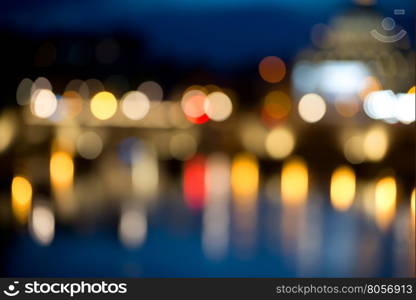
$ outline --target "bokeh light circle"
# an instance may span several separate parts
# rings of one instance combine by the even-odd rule
[[[132,120],[138,120],[142,119],[146,116],[149,111],[150,107],[149,99],[144,93],[137,91],[131,91],[126,94],[123,98],[121,106],[123,112],[126,117]]]
[[[204,107],[207,95],[205,93],[199,90],[190,90],[183,95],[181,103],[182,109],[187,119],[191,122],[196,124],[200,124],[204,123],[209,120],[208,116],[205,112],[205,107]]]
[[[282,159],[286,157],[291,154],[294,148],[295,144],[295,139],[293,133],[289,129],[282,127],[278,127],[269,132],[266,138],[265,145],[266,150],[269,155],[273,158],[278,159]]]
[[[273,56],[269,56],[262,59],[259,65],[259,73],[263,80],[270,83],[276,83],[281,81],[284,77],[286,73],[286,68],[285,64],[279,57]]]
[[[325,102],[322,97],[316,94],[311,93],[303,96],[300,101],[298,107],[299,114],[301,118],[305,121],[309,123],[313,123],[317,122],[322,119],[326,112],[326,106]]]
[[[232,111],[232,103],[229,97],[225,93],[217,91],[209,94],[205,99],[204,105],[204,109],[209,118],[215,121],[223,121],[227,119],[231,115]]]
[[[102,120],[106,120],[112,117],[115,113],[117,109],[117,101],[113,94],[112,93],[103,91],[96,94],[92,99],[90,104],[90,108],[92,113],[97,119]]]
[[[78,152],[83,158],[90,159],[94,159],[98,157],[102,151],[103,147],[103,142],[101,137],[96,133],[92,131],[88,131],[83,133],[77,138],[76,145],[76,147]]]
[[[169,143],[169,150],[172,157],[176,159],[184,161],[194,156],[197,150],[197,143],[195,137],[188,133],[179,133],[172,136]]]
[[[148,81],[141,83],[138,88],[138,91],[141,92],[147,96],[149,100],[154,101],[161,101],[163,98],[163,90],[162,88],[157,82],[153,81]]]
[[[263,110],[266,115],[270,118],[277,120],[283,119],[283,118],[287,117],[291,109],[291,100],[287,94],[283,92],[279,91],[271,91],[266,95],[264,99]]]
[[[47,118],[51,116],[55,113],[56,110],[58,105],[57,100],[55,95],[51,90],[45,89],[39,89],[41,90],[37,90],[33,93],[32,102],[32,113],[38,117],[41,118]]]

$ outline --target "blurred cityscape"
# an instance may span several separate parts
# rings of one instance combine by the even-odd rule
[[[92,10],[73,16],[78,6],[90,10],[99,4],[91,1],[57,4],[47,0],[40,3],[8,4],[0,15],[2,45],[0,53],[4,73],[0,106],[0,273],[6,276],[254,277],[342,276],[415,276],[415,48],[414,19],[416,4],[411,1],[378,2],[369,0],[316,2],[316,6],[326,6],[319,15],[309,4],[299,7],[289,1],[259,2],[242,1],[239,9],[218,3],[194,8],[187,1],[176,0],[156,11],[157,4],[108,3],[94,15]],[[153,20],[147,26],[133,18],[135,9],[142,11],[142,20]],[[102,13],[109,19],[98,21]]]

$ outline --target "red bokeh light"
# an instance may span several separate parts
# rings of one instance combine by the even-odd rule
[[[187,206],[194,210],[200,210],[204,206],[206,189],[205,185],[205,181],[206,159],[203,155],[196,155],[191,159],[185,162],[184,166],[183,179],[183,189],[185,202]]]

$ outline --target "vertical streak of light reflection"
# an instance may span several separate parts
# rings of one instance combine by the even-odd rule
[[[183,190],[185,202],[188,207],[193,210],[197,211],[203,208],[206,200],[205,172],[206,166],[206,158],[202,154],[198,154],[189,160],[184,163],[183,180]]]
[[[283,164],[281,175],[281,188],[282,210],[282,225],[281,223],[283,248],[285,253],[289,253],[298,248],[298,240],[299,234],[305,230],[306,222],[306,205],[308,194],[308,170],[305,162],[302,158],[295,157],[287,159]]]
[[[253,154],[247,153],[238,153],[233,160],[231,170],[231,184],[233,196],[234,217],[236,232],[236,242],[241,256],[247,257],[251,255],[255,241],[257,205],[257,201],[259,181],[259,168],[257,159]]]
[[[207,194],[206,192],[207,202],[203,214],[203,231],[202,235],[203,249],[207,257],[214,260],[218,260],[224,257],[226,254],[229,238],[229,218],[230,176],[230,163],[228,158],[225,154],[219,153],[215,153],[207,158],[206,178]]]
[[[159,180],[159,174],[157,156],[155,150],[149,145],[142,145],[141,143],[137,143],[137,144],[132,152],[132,179],[134,194],[145,202],[149,202],[153,201],[157,197]]]
[[[396,180],[391,176],[387,176],[382,178],[376,183],[375,190],[375,214],[376,222],[380,229],[385,230],[389,228],[393,221],[395,217],[396,213],[396,199],[397,193]]]
[[[147,234],[147,218],[144,207],[140,205],[132,205],[126,204],[122,209],[118,229],[119,237],[124,246],[128,248],[137,248],[141,246],[145,241]]]
[[[12,210],[15,217],[20,224],[26,224],[31,207],[33,190],[31,184],[27,178],[20,176],[14,176],[11,187],[12,203]]]
[[[52,189],[56,202],[59,215],[64,218],[69,218],[73,216],[76,210],[76,204],[74,199],[73,190],[74,168],[74,164],[73,159],[71,154],[65,151],[58,150],[52,152],[50,163],[50,178]]]
[[[51,207],[47,202],[38,202],[34,203],[33,209],[30,220],[29,229],[30,227],[30,232],[35,241],[41,245],[45,246],[49,245],[52,241],[54,237],[55,231],[55,217]]]

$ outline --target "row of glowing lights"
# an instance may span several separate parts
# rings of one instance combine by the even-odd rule
[[[359,164],[365,162],[380,162],[386,155],[389,148],[389,135],[387,129],[383,126],[378,124],[370,127],[366,131],[353,132],[343,139],[342,143],[342,147],[345,158],[352,164]],[[292,129],[287,126],[278,126],[265,133],[258,131],[254,128],[249,128],[243,134],[242,140],[245,147],[260,155],[262,151],[256,143],[263,145],[266,152],[270,158],[280,160],[285,158],[292,154],[297,144],[297,139]]]
[[[412,87],[407,94],[395,94],[390,90],[375,91],[368,94],[364,102],[364,111],[370,118],[378,120],[383,120],[388,123],[395,123],[400,122],[404,124],[409,124],[415,121],[415,87]]]
[[[264,127],[256,123],[247,122],[240,132],[240,136],[243,147],[248,151],[252,152],[261,157],[264,157],[266,153],[270,158],[280,160],[286,158],[295,151],[298,139],[293,129],[289,126],[283,125],[275,126],[270,130],[265,129]],[[345,157],[351,164],[359,164],[365,162],[380,162],[386,155],[390,146],[389,131],[381,124],[376,124],[365,130],[352,131],[342,139],[341,144],[342,150]],[[198,150],[198,141],[197,136],[190,131],[183,131],[164,135],[155,141],[156,148],[161,157],[167,158],[171,158],[184,161],[192,157]],[[95,159],[99,157],[103,151],[105,146],[105,138],[97,131],[89,130],[89,131],[69,133],[74,139],[74,148],[80,156],[86,159]],[[0,142],[0,152],[7,148],[10,144],[15,134],[14,128],[12,125],[14,121],[7,114],[2,118],[0,118],[0,128],[3,133],[3,138]]]
[[[415,121],[415,89],[414,87],[406,94],[399,94],[395,95],[391,90],[385,90],[369,93],[364,102],[364,112],[371,118],[377,120],[383,120],[388,123],[395,123],[400,122],[404,124],[409,124]]]
[[[312,63],[303,61],[296,64],[293,71],[292,83],[296,94],[303,94],[309,92],[318,92],[324,96],[329,103],[333,103],[337,112],[343,117],[350,118],[354,116],[363,109],[364,113],[370,118],[378,120],[383,120],[388,123],[395,123],[400,122],[404,124],[409,124],[415,121],[415,86],[411,87],[407,93],[401,93],[395,94],[393,91],[384,89],[380,81],[374,76],[370,75],[371,73],[365,63],[360,61],[323,61],[319,63]]]
[[[386,130],[380,126],[373,126],[364,133],[353,135],[346,140],[343,146],[344,155],[349,162],[353,164],[359,164],[366,161],[371,162],[376,162],[380,161],[386,156],[389,146],[389,139]],[[266,151],[270,158],[279,160],[284,159],[293,153],[297,143],[295,135],[289,128],[283,126],[279,126],[268,132],[263,142]],[[180,132],[168,137],[166,150],[171,157],[178,160],[185,161],[191,158],[197,153],[198,147],[196,138],[190,133],[184,132]],[[87,131],[80,134],[75,141],[75,148],[78,154],[83,158],[92,160],[98,158],[101,154],[104,148],[104,142],[101,136],[93,131]]]
[[[405,94],[395,94],[389,90],[384,90],[369,92],[364,101],[363,106],[365,114],[374,120],[383,120],[388,123],[395,123],[400,122],[404,124],[409,124],[415,121],[415,88],[413,87]],[[288,116],[292,106],[290,98],[284,93],[280,91],[273,91],[265,95],[263,107],[262,118],[266,123],[284,119]],[[327,109],[327,105],[324,99],[319,95],[315,93],[309,93],[302,96],[298,104],[298,113],[302,120],[309,123],[315,123],[319,121],[325,116]],[[342,108],[336,103],[338,110]]]
[[[139,91],[130,91],[123,96],[121,103],[121,110],[126,117],[132,120],[141,120],[147,115],[150,109],[150,102],[147,96],[143,93]],[[43,119],[51,118],[58,111],[58,105],[62,101],[58,101],[56,95],[51,90],[45,89],[39,89],[34,92],[31,99],[31,110],[34,115],[40,118],[45,118]],[[112,93],[106,91],[102,91],[93,96],[89,104],[91,113],[99,120],[107,120],[113,117],[117,111],[118,101]],[[79,98],[71,98],[67,100],[63,98],[67,101],[71,101]]]
[[[267,124],[273,124],[277,121],[280,121],[286,119],[292,108],[292,101],[288,95],[281,91],[275,90],[266,94],[263,101],[263,108],[261,114],[262,120]],[[309,123],[315,123],[321,120],[325,116],[327,109],[325,101],[320,95],[314,93],[310,93],[304,95],[300,100],[297,107],[298,109],[298,113],[302,120]]]
[[[380,119],[390,123],[395,123],[400,122],[405,124],[409,124],[415,121],[415,86],[411,87],[407,94],[404,93],[395,95],[391,90],[382,90],[380,82],[374,77],[370,76],[365,79],[365,82],[356,82],[361,84],[363,88],[360,92],[360,97],[364,101],[363,105],[364,111],[370,118],[378,120]],[[310,123],[314,123],[322,119],[326,111],[326,104],[323,98],[317,94],[311,93],[303,96],[298,105],[298,111],[301,118],[305,121]],[[264,111],[267,117],[278,120],[286,117],[290,110],[291,106],[291,102],[287,95],[279,91],[274,91],[267,95],[264,102]],[[286,74],[286,67],[284,62],[279,57],[273,56],[269,56],[262,59],[259,65],[259,73],[262,79],[269,83],[277,83],[283,80]],[[336,101],[335,105],[338,112],[345,117],[350,117],[357,113],[359,109],[358,103],[356,103],[353,95],[350,95],[341,101]],[[344,69],[340,68],[331,75],[339,77],[340,85],[335,88],[335,92],[341,92],[346,88],[346,84],[354,80],[358,81],[359,75],[356,79],[343,77],[350,76],[354,74],[347,74]],[[348,92],[350,93],[354,90],[352,86]],[[327,78],[327,80],[335,80],[334,78]]]
[[[162,100],[163,92],[158,84],[154,82],[146,82],[138,86],[140,90],[126,92],[119,103],[116,98],[111,92],[105,91],[101,91],[93,95],[89,103],[89,107],[93,116],[99,120],[110,120],[116,113],[119,105],[122,112],[128,119],[136,121],[141,120],[146,117],[152,105]],[[28,101],[20,99],[22,94],[29,94],[25,89],[30,91],[30,104],[31,112],[36,116],[43,119],[56,119],[59,113],[64,113],[71,114],[68,110],[73,110],[75,115],[79,114],[82,109],[82,98],[77,91],[68,90],[59,98],[53,93],[50,83],[46,78],[41,77],[32,83],[29,79],[24,79],[19,86],[17,94],[19,104],[26,105]],[[187,119],[193,123],[200,124],[210,120],[219,122],[227,119],[232,114],[232,103],[230,98],[222,91],[217,87],[213,90],[209,92],[205,87],[197,86],[193,86],[184,91],[181,101],[181,107]],[[158,94],[156,100],[153,94]],[[149,85],[153,90],[149,90]],[[64,101],[58,101],[60,98]],[[144,85],[145,88],[140,89]]]
[[[227,156],[220,154],[216,154],[206,157],[200,154],[185,162],[183,176],[183,185],[184,201],[190,209],[199,210],[228,201],[230,193],[238,210],[249,211],[255,210],[260,180],[259,164],[255,156],[249,153],[241,153],[236,155],[230,165]],[[55,228],[55,216],[50,204],[46,202],[35,202],[32,210],[33,187],[29,179],[23,176],[14,176],[11,187],[13,215],[20,224],[25,224],[29,221],[30,231],[38,242],[43,245],[48,245],[53,240]],[[280,190],[281,202],[284,207],[297,210],[305,206],[308,200],[309,178],[309,173],[307,164],[301,157],[291,157],[283,163],[280,179]],[[365,210],[374,217],[377,225],[384,230],[390,227],[395,217],[397,202],[397,182],[393,176],[384,176],[376,181],[371,188],[371,195],[363,196]],[[357,179],[354,171],[350,166],[342,165],[335,169],[332,175],[329,192],[331,203],[335,210],[345,212],[352,208],[357,197]],[[55,197],[66,195],[72,188],[74,173],[74,163],[72,158],[68,153],[61,151],[53,152],[50,162],[50,169],[51,183]],[[144,210],[136,212],[126,209],[121,218],[119,226],[121,239],[128,246],[136,246],[142,243],[145,237],[147,224]],[[415,188],[411,195],[411,219],[415,220]],[[146,174],[151,177],[159,176],[157,172]],[[58,207],[64,203],[57,203]]]
[[[211,120],[219,122],[226,120],[231,114],[233,110],[232,102],[228,95],[221,91],[215,91],[207,94],[200,89],[188,89],[183,95],[181,102],[182,109],[187,119],[191,122],[197,124],[201,124]],[[59,105],[65,106],[72,102],[72,106],[79,105],[78,114],[82,108],[82,103],[74,103],[80,100],[72,93],[67,93],[63,95],[64,101],[58,101],[56,96],[50,89],[36,89],[31,97],[31,112],[36,116],[43,119],[53,118],[58,111],[61,112],[66,108],[59,109]],[[120,105],[121,110],[128,119],[136,121],[141,120],[146,117],[151,107],[151,102],[145,93],[138,91],[129,91],[122,97]],[[89,106],[92,115],[99,120],[110,120],[116,113],[119,105],[117,99],[111,92],[105,91],[101,91],[94,95],[91,99]],[[326,104],[322,97],[316,94],[311,93],[303,96],[300,100],[298,106],[298,111],[301,118],[308,123],[313,123],[317,122],[323,118],[326,112]],[[287,98],[271,93],[266,96],[265,103],[266,112],[274,116],[284,117],[289,113],[290,100],[287,101],[289,104],[283,103]]]
[[[382,119],[390,123],[401,122],[405,124],[409,124],[415,121],[415,103],[414,94],[400,94],[396,95],[391,91],[377,91],[369,94],[364,103],[364,112],[373,119]],[[198,124],[211,120],[220,122],[226,120],[232,113],[232,102],[224,92],[216,91],[207,95],[199,90],[192,90],[185,93],[181,102],[182,109],[189,121]],[[140,91],[130,91],[123,96],[121,103],[121,110],[128,119],[135,120],[142,120],[148,113],[151,106],[148,97]],[[324,117],[327,109],[324,99],[317,94],[311,93],[303,96],[298,103],[298,114],[305,122],[316,123]],[[40,89],[35,92],[32,99],[32,113],[40,118],[51,118],[58,109],[58,101],[52,91],[45,89]],[[118,102],[112,93],[104,91],[98,93],[91,99],[90,106],[91,113],[99,120],[107,120],[113,117],[117,110]],[[290,102],[283,103],[286,98],[273,98],[270,93],[265,100],[265,112],[278,119],[287,115],[290,108]]]
[[[233,110],[233,105],[229,96],[216,86],[212,89],[195,85],[186,89],[182,96],[181,103],[182,110],[187,119],[192,123],[201,124],[209,120],[221,122],[229,118]],[[65,101],[58,101],[56,95],[52,92],[50,83],[46,78],[40,77],[34,83],[25,78],[18,88],[18,94],[25,94],[21,90],[30,88],[30,100],[32,113],[40,118],[57,119],[56,114],[61,113],[71,114],[71,108],[77,115],[82,109],[82,97],[74,91],[66,91],[61,98]],[[400,122],[407,124],[414,122],[415,118],[415,104],[414,95],[415,89],[413,86],[407,94],[395,94],[391,91],[385,91],[377,89],[366,93],[363,106],[365,112],[370,118],[384,120],[390,123]],[[148,81],[141,84],[137,91],[129,91],[122,97],[120,106],[123,113],[128,119],[137,121],[143,119],[149,112],[152,103],[157,103],[163,96],[163,90],[157,83]],[[291,110],[292,102],[286,94],[280,91],[271,91],[264,98],[262,117],[265,122],[285,119]],[[327,105],[325,101],[320,95],[313,93],[303,95],[298,104],[298,113],[302,120],[309,123],[315,123],[319,121],[326,115]],[[92,97],[90,103],[90,110],[94,117],[100,120],[107,120],[112,118],[117,111],[118,101],[112,93],[105,91],[100,91]],[[26,102],[18,98],[19,104]]]

